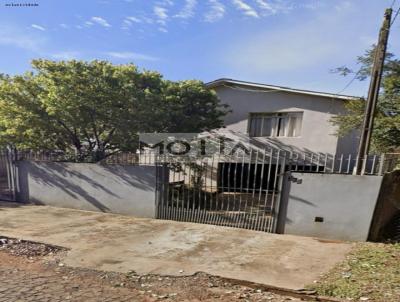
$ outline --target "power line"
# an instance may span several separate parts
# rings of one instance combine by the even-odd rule
[[[340,94],[344,91],[356,80],[362,69],[360,68],[355,74],[353,78],[345,85],[343,89],[342,89],[336,93],[335,94],[335,95],[339,95]]]
[[[391,27],[393,25],[396,19],[400,12],[400,5],[396,12],[392,21],[390,25]]]

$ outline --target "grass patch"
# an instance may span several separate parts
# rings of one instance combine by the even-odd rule
[[[400,244],[359,243],[347,257],[347,259],[338,265],[314,284],[307,287],[315,291],[320,295],[328,296],[356,301],[375,301],[396,302],[400,301]]]

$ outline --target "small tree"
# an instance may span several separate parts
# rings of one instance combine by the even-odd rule
[[[385,62],[381,92],[377,105],[374,127],[372,135],[372,149],[379,152],[389,152],[398,151],[400,147],[400,60],[396,59],[393,54],[388,53]],[[338,135],[342,136],[347,134],[355,129],[361,129],[363,122],[365,107],[365,100],[360,101],[356,100],[347,102],[346,106],[348,113],[347,115],[337,116],[332,119],[332,123],[338,126]],[[366,51],[364,55],[358,57],[357,62],[360,66],[359,72],[355,72],[344,65],[333,71],[345,75],[353,74],[357,80],[363,81],[369,78],[371,71],[375,49],[375,45],[371,49]]]

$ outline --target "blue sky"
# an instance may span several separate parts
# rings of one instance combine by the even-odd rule
[[[382,22],[384,10],[392,4],[393,0],[172,0],[42,0],[21,1],[1,0],[0,15],[0,72],[11,74],[22,73],[30,68],[30,60],[36,58],[46,58],[55,60],[78,59],[86,60],[105,59],[117,64],[132,62],[141,68],[160,71],[168,80],[196,79],[211,81],[221,77],[337,93],[345,86],[349,79],[330,73],[331,69],[343,65],[348,65],[355,68],[355,58],[377,40],[378,31]],[[390,40],[390,51],[400,54],[400,16],[392,29]],[[354,82],[343,94],[363,95],[367,93],[367,83]],[[5,3],[27,3],[38,3],[38,7],[9,7]]]

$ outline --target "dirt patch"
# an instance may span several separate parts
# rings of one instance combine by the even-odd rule
[[[0,301],[2,297],[10,301],[16,301],[28,299],[32,301],[54,301],[58,300],[81,301],[198,301],[280,301],[318,300],[314,297],[294,292],[285,294],[276,289],[271,289],[253,284],[244,284],[235,280],[230,280],[202,273],[196,273],[195,275],[178,277],[154,275],[140,275],[133,271],[126,274],[113,272],[107,272],[87,269],[68,267],[63,262],[62,254],[66,251],[64,248],[10,238],[0,237]]]

